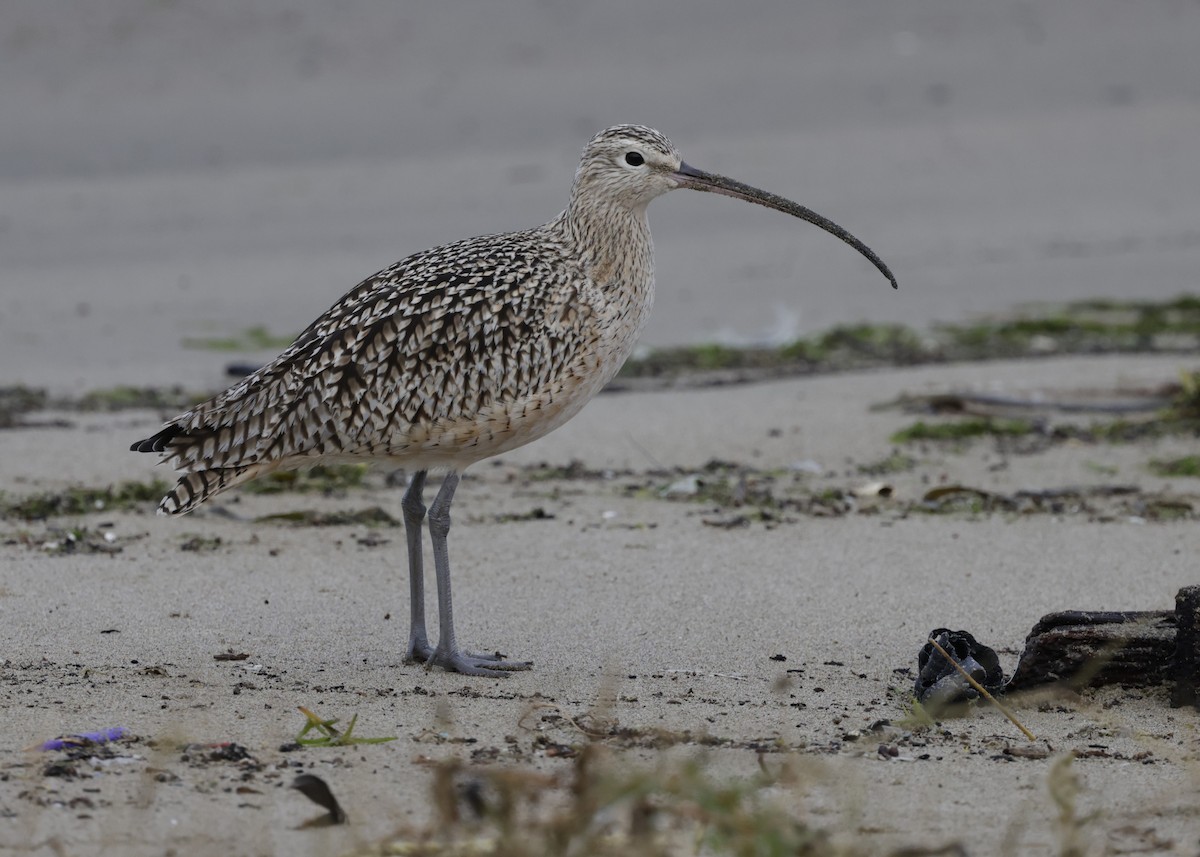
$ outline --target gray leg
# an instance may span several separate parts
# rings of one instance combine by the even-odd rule
[[[465,653],[459,650],[454,631],[447,536],[451,523],[449,509],[460,478],[456,472],[450,472],[446,477],[429,511],[429,527],[431,535],[437,585],[440,631],[439,642],[429,661],[448,670],[471,675],[504,676],[506,671],[530,669],[531,662],[502,661],[500,654],[484,655]]]
[[[422,533],[422,524],[427,511],[421,499],[428,472],[423,470],[414,473],[402,501],[407,542],[410,580],[410,634],[405,656],[407,662],[418,661],[424,664],[432,655],[433,649],[428,642],[425,620]]]

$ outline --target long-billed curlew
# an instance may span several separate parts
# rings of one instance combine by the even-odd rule
[[[333,460],[381,460],[414,473],[403,499],[410,575],[411,629],[405,658],[468,674],[498,676],[532,664],[461,651],[455,638],[447,541],[451,504],[462,470],[472,463],[533,441],[566,422],[614,376],[635,345],[650,312],[653,294],[652,242],[645,208],[652,199],[680,187],[722,194],[790,213],[832,233],[862,253],[896,286],[891,270],[867,246],[838,225],[789,200],[687,165],[665,135],[644,126],[620,125],[602,131],[585,146],[566,210],[548,223],[532,230],[467,239],[413,255],[361,282],[306,329],[278,358],[216,397],[169,421],[157,434],[133,444],[132,451],[158,453],[185,473],[158,506],[160,514],[182,514],[222,491],[271,471]],[[430,469],[447,472],[428,514],[438,594],[440,636],[436,649],[427,641],[421,524],[426,514],[421,495]]]

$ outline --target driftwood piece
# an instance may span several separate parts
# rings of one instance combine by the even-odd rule
[[[1141,686],[1157,684],[1178,678],[1176,659],[1177,643],[1176,613],[1172,611],[1065,611],[1044,616],[1034,627],[1026,639],[1025,647],[1007,690],[1014,690],[1062,680],[1078,687],[1112,684]],[[1193,634],[1193,659],[1196,652]]]
[[[1178,590],[1175,611],[1065,611],[1046,615],[1032,628],[1011,680],[996,689],[1006,692],[1059,682],[1074,688],[1112,684],[1138,687],[1172,682],[1171,706],[1194,706],[1200,710],[1200,584]],[[956,672],[941,658],[934,659],[927,643],[918,657],[920,674],[915,685],[918,699],[939,688],[941,683],[954,690],[946,678],[953,679]],[[986,671],[978,653],[986,651],[995,662],[995,654],[966,632],[933,631],[931,637],[944,636],[956,661],[984,675]]]
[[[1200,707],[1200,696],[1196,690],[1200,680],[1200,586],[1188,586],[1177,592],[1175,612],[1177,631],[1174,671],[1175,685],[1172,695],[1172,705],[1176,707],[1191,705]]]

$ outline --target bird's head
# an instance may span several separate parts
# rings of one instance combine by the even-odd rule
[[[771,208],[805,220],[836,236],[860,252],[896,287],[895,277],[881,259],[861,241],[839,225],[809,209],[787,199],[722,176],[697,169],[684,162],[670,140],[660,132],[641,125],[617,125],[600,132],[587,145],[576,173],[572,207],[586,211],[614,207],[640,215],[651,200],[672,190],[682,188],[724,195]]]
[[[642,211],[651,200],[679,186],[674,176],[682,164],[681,157],[668,138],[656,130],[641,125],[617,125],[600,132],[585,147],[575,178],[575,196],[578,201],[616,205],[632,211]]]

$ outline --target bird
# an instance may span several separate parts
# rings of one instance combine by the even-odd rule
[[[495,652],[473,653],[460,648],[455,632],[447,541],[452,502],[464,468],[540,438],[569,420],[614,377],[636,344],[649,315],[654,295],[653,251],[646,210],[652,199],[679,188],[725,195],[793,215],[837,236],[871,261],[896,289],[896,277],[869,247],[837,224],[790,200],[687,164],[666,135],[643,125],[616,125],[599,132],[584,148],[565,210],[544,225],[528,230],[465,239],[414,254],[360,282],[314,321],[276,358],[225,391],[166,422],[156,434],[131,444],[131,451],[157,454],[183,474],[158,505],[159,515],[184,515],[221,492],[274,471],[323,463],[380,462],[411,474],[402,501],[409,569],[410,629],[404,660],[468,675],[500,677],[533,665]],[[425,617],[423,524],[428,521],[437,592],[439,631],[437,645],[431,645]],[[423,504],[428,473],[445,474],[429,508]]]

